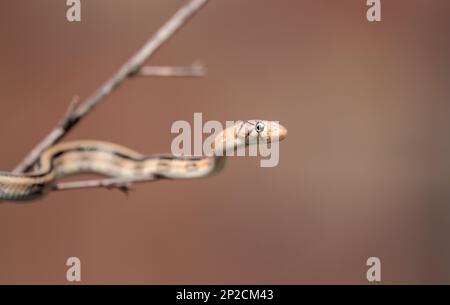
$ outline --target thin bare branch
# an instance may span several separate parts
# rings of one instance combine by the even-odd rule
[[[68,108],[64,117],[60,120],[59,125],[64,126],[66,121],[72,116],[76,109],[79,103],[79,99],[80,100],[78,96],[74,96],[70,102]]]
[[[58,142],[61,139],[83,118],[130,77],[136,75],[140,70],[146,61],[171,37],[197,12],[209,1],[207,0],[190,0],[187,4],[182,7],[154,34],[138,52],[134,55],[108,80],[92,95],[77,107],[65,120],[61,122],[38,144],[31,150],[25,158],[14,170],[15,173],[24,172],[28,171],[34,164],[44,150]]]
[[[195,63],[189,67],[183,67],[161,66],[146,66],[141,68],[138,74],[139,76],[143,76],[148,77],[148,76],[167,77],[201,77],[206,75],[206,69],[202,64]]]
[[[163,179],[159,177],[139,176],[134,177],[120,178],[113,178],[90,180],[79,181],[67,182],[63,182],[56,184],[53,188],[54,191],[61,191],[78,189],[97,188],[118,189],[124,191],[128,191],[132,184],[138,183],[149,182],[154,182]]]

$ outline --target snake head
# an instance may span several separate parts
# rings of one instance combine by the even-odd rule
[[[238,130],[237,137],[244,140],[246,145],[256,144],[261,142],[264,143],[278,142],[286,138],[287,134],[287,129],[277,122],[276,121],[258,120],[250,120],[241,122],[240,126]]]
[[[240,121],[222,131],[216,138],[214,142],[213,148],[217,156],[218,155],[223,155],[241,148],[251,145],[261,143],[269,143],[278,142],[286,138],[287,134],[287,129],[275,121],[259,120],[248,120],[246,121]]]

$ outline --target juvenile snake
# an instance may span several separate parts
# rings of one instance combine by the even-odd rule
[[[251,120],[249,121],[241,121],[219,133],[212,145],[215,151],[223,151],[222,155],[216,154],[212,156],[196,157],[154,156],[144,156],[128,148],[115,144],[105,142],[85,140],[57,144],[47,149],[41,156],[34,171],[29,173],[18,174],[6,172],[0,172],[0,200],[11,201],[29,200],[42,197],[51,190],[56,181],[66,176],[84,173],[92,173],[112,177],[126,177],[143,176],[174,179],[187,179],[205,177],[218,172],[223,168],[227,152],[264,141],[270,142],[279,141],[286,137],[287,131],[284,127],[273,121]]]

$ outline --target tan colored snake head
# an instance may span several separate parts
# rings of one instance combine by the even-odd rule
[[[245,136],[248,140],[248,144],[255,144],[259,142],[266,142],[268,143],[281,141],[287,137],[287,129],[283,126],[277,122],[273,121],[257,120],[252,120],[248,121],[244,121],[243,126],[246,130],[243,135],[241,130],[240,137]]]
[[[216,139],[213,146],[216,153],[222,151],[225,153],[250,145],[261,143],[272,143],[281,141],[287,137],[287,129],[276,121],[260,120],[248,120],[246,121],[239,121],[230,127],[226,128]]]

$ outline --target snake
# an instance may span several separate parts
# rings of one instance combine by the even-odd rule
[[[0,201],[22,201],[39,199],[48,194],[59,180],[65,177],[80,174],[96,174],[113,178],[152,177],[171,179],[189,179],[207,177],[220,172],[224,168],[229,152],[252,145],[264,142],[271,143],[283,140],[287,134],[287,129],[276,121],[258,120],[248,120],[237,122],[218,133],[211,143],[213,154],[206,156],[145,155],[139,153],[122,145],[95,140],[78,140],[56,144],[43,151],[32,171],[24,173],[0,172]]]

